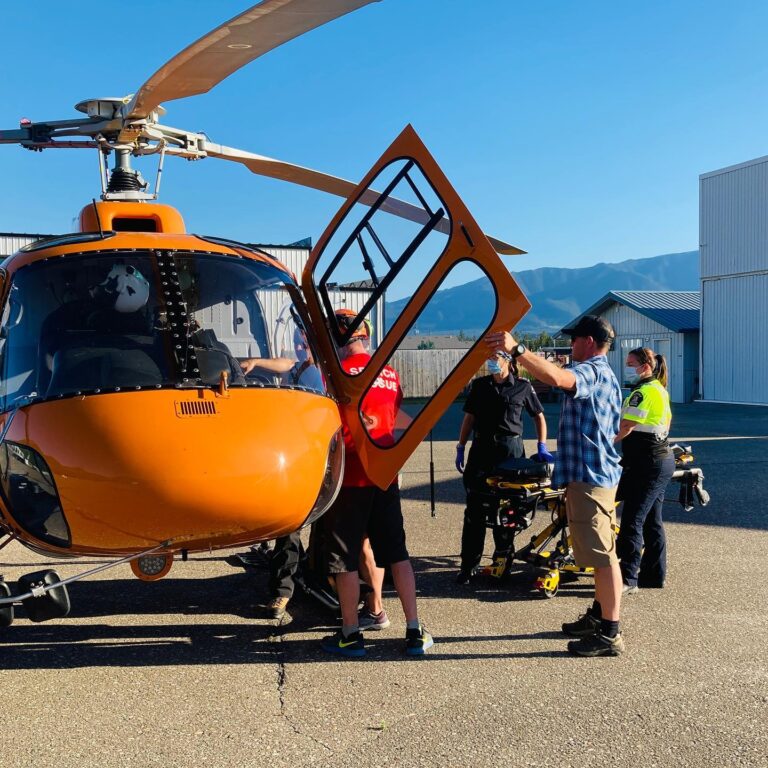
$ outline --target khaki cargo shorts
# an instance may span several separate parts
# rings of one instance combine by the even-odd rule
[[[614,531],[616,523],[615,500],[617,487],[609,488],[600,487],[581,482],[570,482],[566,489],[566,510],[575,560],[579,567],[603,567],[612,565],[618,562],[616,554],[616,535]]]

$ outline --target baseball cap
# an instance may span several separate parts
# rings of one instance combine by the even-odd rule
[[[580,318],[575,326],[563,329],[562,333],[573,338],[591,336],[597,344],[604,345],[613,341],[615,337],[615,333],[613,327],[604,319],[598,316],[592,315],[585,315]]]

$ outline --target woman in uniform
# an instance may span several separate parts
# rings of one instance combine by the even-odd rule
[[[517,367],[511,355],[505,352],[498,352],[486,362],[490,375],[474,379],[464,406],[464,416],[456,449],[456,469],[462,473],[467,499],[462,534],[460,570],[456,580],[460,584],[467,584],[479,564],[483,553],[486,527],[486,508],[473,493],[473,488],[483,474],[510,457],[524,457],[522,417],[523,408],[533,418],[537,434],[538,458],[543,461],[553,461],[546,448],[547,428],[540,402],[529,381],[517,377]],[[465,469],[465,444],[474,430],[474,436]]]
[[[662,518],[662,507],[666,488],[674,471],[674,458],[668,444],[671,416],[667,383],[667,364],[663,356],[655,354],[651,349],[641,347],[631,350],[626,357],[625,379],[632,388],[623,405],[619,432],[614,440],[622,446],[622,474],[616,499],[623,501],[619,534],[617,540],[617,554],[620,558],[624,594],[637,592],[639,588],[663,588],[666,576],[666,541]]]

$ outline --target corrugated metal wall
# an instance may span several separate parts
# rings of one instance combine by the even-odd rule
[[[768,270],[768,156],[741,165],[702,175],[700,179],[700,239],[701,279]]]
[[[668,389],[672,403],[689,402],[695,395],[693,389],[698,367],[698,355],[695,348],[689,340],[686,348],[686,336],[698,336],[698,334],[690,334],[676,333],[630,308],[624,305],[615,303],[601,315],[614,327],[617,337],[614,347],[608,354],[609,363],[619,379],[622,383],[625,356],[628,350],[639,345],[650,347],[667,358],[669,373]]]
[[[768,404],[768,325],[765,308],[768,291],[768,156],[700,176],[700,241],[702,292],[701,363],[702,397],[706,400]]]
[[[702,344],[701,353],[703,396],[705,400],[768,404],[768,324],[765,307],[768,296],[768,273],[702,282]]]
[[[287,307],[290,303],[290,298],[286,290],[266,290],[255,292],[262,306],[267,325],[271,330],[270,342],[273,346],[272,354],[279,356],[285,353],[292,354],[293,348],[292,333],[293,327]],[[331,301],[334,307],[345,307],[359,311],[370,296],[370,292],[362,291],[331,291]],[[372,321],[373,325],[373,345],[378,346],[382,335],[383,321],[383,301],[379,301],[374,309]],[[218,327],[216,331],[218,339],[230,345],[229,340],[220,334]],[[274,338],[274,329],[277,329],[277,339]],[[283,320],[278,327],[278,319]]]
[[[309,256],[310,251],[308,248],[304,248],[293,246],[277,246],[267,245],[257,247],[273,256],[289,269],[292,271],[299,283],[301,282],[302,272]]]
[[[1,260],[14,253],[29,243],[48,236],[49,235],[29,234],[24,234],[2,233],[0,236],[0,260]]]

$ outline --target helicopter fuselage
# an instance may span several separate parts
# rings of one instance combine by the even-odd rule
[[[338,405],[319,383],[315,388],[265,372],[248,379],[239,368],[240,359],[279,357],[263,312],[264,297],[293,302],[295,322],[302,323],[301,295],[289,270],[267,255],[184,234],[180,215],[168,206],[138,203],[95,203],[80,216],[83,233],[33,245],[3,262],[3,326],[0,355],[2,388],[0,430],[0,527],[34,548],[66,555],[112,555],[139,552],[168,541],[167,551],[194,551],[241,545],[284,535],[322,513],[336,495],[343,468],[343,445]],[[225,319],[240,334],[233,350],[215,336]]]

